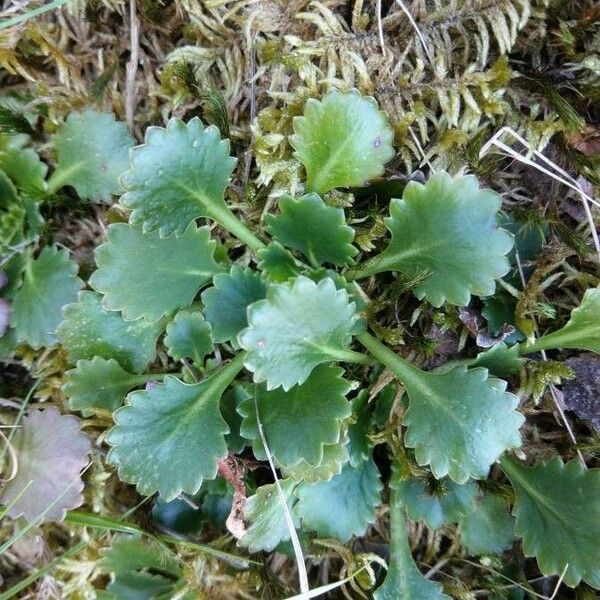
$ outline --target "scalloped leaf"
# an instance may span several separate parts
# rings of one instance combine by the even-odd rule
[[[361,390],[358,394],[352,401],[352,418],[354,422],[348,429],[348,444],[349,458],[351,465],[355,467],[364,461],[367,460],[371,453],[372,442],[369,438],[371,431],[371,426],[372,408],[369,403],[369,394],[367,390]]]
[[[484,352],[479,353],[474,361],[470,363],[470,367],[482,367],[487,369],[494,375],[498,377],[508,377],[518,374],[525,361],[519,355],[519,346],[515,345],[508,347],[504,342],[500,342]]]
[[[98,412],[107,412],[111,413],[121,406],[129,390],[148,380],[146,376],[137,376],[127,372],[113,359],[105,359],[97,356],[90,360],[78,360],[75,368],[66,372],[65,383],[62,388],[69,401],[69,409],[80,411],[86,416]]]
[[[186,123],[176,118],[170,119],[166,128],[152,126],[147,128],[144,143],[131,151],[131,169],[124,174],[121,180],[126,192],[119,201],[125,206],[134,210],[129,218],[132,224],[142,224],[145,231],[159,231],[161,237],[174,233],[181,236],[191,222],[200,217],[210,218],[220,222],[222,214],[230,212],[224,201],[224,192],[236,163],[236,159],[229,156],[230,148],[229,140],[221,140],[219,130],[213,126],[205,128],[197,116]]]
[[[532,344],[528,345],[522,344],[520,348],[522,353],[530,353],[542,350],[564,348],[588,350],[600,354],[600,288],[593,288],[586,291],[580,305],[571,312],[570,318],[566,325],[557,331],[544,335]]]
[[[515,410],[519,402],[517,396],[505,391],[507,382],[489,376],[485,368],[468,369],[462,364],[442,373],[424,372],[412,366],[414,376],[402,378],[409,396],[409,406],[403,423],[407,428],[404,440],[407,447],[414,448],[416,461],[420,466],[429,465],[434,476],[439,479],[447,475],[459,484],[470,478],[486,479],[490,467],[504,451],[522,445],[519,430],[525,418]]]
[[[523,549],[526,556],[535,556],[541,572],[545,575],[560,575],[568,564],[563,581],[571,587],[577,586],[582,580],[596,589],[600,589],[600,553],[597,548],[600,537],[600,468],[586,470],[577,459],[564,464],[559,458],[532,467],[528,467],[509,457],[504,457],[501,462],[502,469],[510,480],[515,491],[515,501],[513,512],[516,518],[516,533],[523,538]]]
[[[461,517],[459,523],[459,530],[461,537],[461,541],[468,553],[475,555],[488,555],[499,554],[511,547],[515,536],[515,519],[511,516],[506,499],[497,495],[489,495],[477,494],[473,498],[465,513]]]
[[[333,89],[320,101],[310,98],[306,103],[303,116],[293,118],[294,135],[289,139],[295,150],[295,155],[305,166],[307,177],[306,190],[322,194],[336,187],[364,186],[370,179],[384,174],[384,165],[394,156],[393,141],[394,133],[384,112],[380,111],[375,100],[370,97],[363,97],[354,90],[346,94]]]
[[[99,293],[85,290],[79,293],[77,302],[65,306],[63,310],[64,319],[57,329],[57,338],[67,351],[70,360],[74,363],[79,360],[92,359],[97,356],[106,359],[114,359],[127,370],[141,373],[156,357],[156,341],[163,329],[163,322],[150,322],[144,319],[132,321],[124,321],[119,312],[106,310],[102,305],[102,297]]]
[[[206,355],[210,354],[214,349],[211,327],[200,311],[194,312],[183,310],[178,312],[174,319],[167,326],[164,342],[170,356],[176,360],[190,358],[196,363],[200,364]]]
[[[374,593],[374,600],[451,600],[449,596],[443,594],[441,585],[424,577],[417,567],[412,557],[411,550],[409,545],[404,512],[392,499],[390,503],[390,557],[387,575],[383,583]]]
[[[205,290],[201,295],[201,299],[204,305],[204,315],[213,328],[213,339],[217,342],[235,341],[238,333],[248,325],[247,316],[247,307],[255,301],[264,299],[266,295],[267,285],[258,273],[249,268],[244,268],[234,265],[229,272],[216,275],[213,280],[213,286]]]
[[[172,578],[168,578],[162,575],[144,571],[125,571],[117,574],[111,582],[107,585],[106,590],[109,595],[100,600],[152,600],[157,598],[172,597],[176,595],[175,582]]]
[[[36,196],[46,191],[46,177],[48,169],[47,165],[41,161],[38,154],[35,150],[28,148],[8,148],[0,154],[0,169],[6,173],[19,189],[28,194]]]
[[[217,472],[217,462],[226,456],[227,448],[224,437],[229,429],[219,410],[221,396],[242,367],[244,355],[240,354],[224,367],[200,383],[189,385],[172,376],[167,376],[164,381],[147,390],[131,392],[125,405],[114,413],[115,426],[109,432],[106,439],[112,447],[108,455],[108,460],[117,466],[120,478],[124,481],[135,484],[142,495],[150,495],[157,491],[164,500],[172,500],[182,492],[193,494],[198,491],[204,479],[215,479]]]
[[[43,249],[38,258],[26,262],[22,287],[15,293],[12,304],[11,325],[15,328],[18,341],[27,343],[34,348],[54,345],[56,341],[55,331],[62,320],[62,307],[76,300],[78,291],[83,287],[83,283],[76,275],[78,269],[77,264],[71,261],[67,250],[60,250],[53,245]]]
[[[42,521],[63,520],[67,510],[75,508],[82,504],[84,484],[79,474],[88,463],[88,455],[93,447],[89,437],[80,431],[81,421],[72,415],[63,416],[54,406],[42,410],[34,409],[23,419],[13,438],[12,443],[18,457],[18,469],[15,477],[4,484],[0,496],[1,503],[9,504],[15,500],[8,510],[8,515],[14,518],[23,515],[30,523],[43,514]]]
[[[58,164],[49,181],[49,191],[54,191],[65,185],[73,186],[80,197],[92,201],[109,201],[111,196],[120,192],[119,178],[129,166],[129,151],[136,142],[130,135],[125,124],[117,121],[112,113],[99,112],[90,110],[78,113],[73,112],[59,128],[53,140],[58,154]]]
[[[311,193],[297,198],[286,196],[281,197],[278,202],[280,214],[268,214],[265,219],[266,229],[271,235],[284,245],[299,251],[315,266],[326,263],[342,266],[352,263],[352,259],[358,252],[352,244],[355,233],[352,227],[346,225],[344,209],[328,206],[318,194]]]
[[[208,227],[197,228],[193,223],[180,237],[161,238],[157,233],[143,233],[141,228],[119,223],[108,227],[107,242],[96,249],[96,260],[98,268],[92,275],[89,282],[92,287],[105,295],[103,302],[107,310],[121,310],[125,320],[135,320],[141,317],[154,321],[190,304],[201,287],[222,269],[213,258],[216,245],[210,238]]]
[[[98,565],[102,571],[118,574],[146,569],[158,571],[166,571],[176,575],[180,573],[181,565],[173,553],[156,543],[144,541],[140,535],[125,535],[121,534],[114,537],[111,541],[111,546],[100,558]]]
[[[246,500],[245,509],[245,518],[251,524],[237,544],[246,547],[251,552],[257,552],[261,550],[269,552],[276,548],[281,542],[290,539],[289,531],[286,523],[284,510],[275,484],[268,484],[258,488],[255,494]],[[292,508],[295,500],[293,492],[296,485],[293,481],[284,479],[279,481],[282,490],[293,519],[294,515]]]
[[[354,535],[362,535],[369,524],[376,521],[375,509],[381,501],[381,483],[378,469],[370,458],[357,467],[346,464],[340,473],[327,482],[322,482],[311,485],[304,483],[299,485],[295,492],[298,500],[294,513],[301,519],[302,528],[314,531],[321,537],[333,537],[344,543]]]
[[[459,484],[449,479],[438,482],[435,490],[429,490],[425,479],[414,477],[404,479],[396,478],[389,484],[396,492],[395,496],[398,503],[404,507],[409,518],[415,521],[424,521],[428,528],[436,530],[446,524],[458,522],[463,514],[470,505],[477,491],[476,485],[471,481],[464,484]]]
[[[276,284],[269,287],[266,300],[256,302],[248,307],[248,327],[239,334],[238,342],[248,353],[245,365],[254,375],[254,381],[258,383],[266,381],[268,391],[281,386],[286,392],[293,386],[305,382],[312,371],[319,364],[345,359],[351,353],[347,349],[355,323],[358,319],[354,303],[350,302],[346,290],[337,290],[333,281],[327,277],[318,283],[300,275],[294,282],[287,284]]]
[[[277,242],[273,241],[267,247],[258,250],[257,254],[260,260],[258,267],[266,276],[270,280],[277,283],[282,283],[292,278],[297,276],[300,271],[292,254]]]
[[[251,397],[251,396],[243,385],[234,385],[224,393],[221,399],[220,407],[221,413],[229,427],[229,432],[225,437],[227,445],[230,451],[236,454],[241,452],[247,445],[247,441],[240,435],[240,430],[242,418],[238,411],[240,404]]]
[[[344,465],[349,462],[348,439],[346,434],[342,431],[339,439],[336,443],[323,446],[323,456],[321,461],[318,466],[311,465],[304,460],[289,468],[283,468],[284,475],[297,482],[303,481],[309,484],[328,481],[333,477],[340,474]]]
[[[430,273],[426,280],[412,289],[419,299],[425,298],[438,308],[446,301],[460,306],[469,304],[471,295],[488,296],[495,292],[495,281],[510,272],[510,265],[506,256],[513,246],[513,235],[497,226],[497,217],[501,204],[501,196],[492,190],[479,188],[476,178],[471,175],[452,177],[440,170],[423,184],[412,181],[407,184],[401,200],[393,199],[390,205],[390,216],[385,223],[391,234],[391,240],[387,249],[354,271],[354,277],[363,277],[385,271],[401,271],[409,280],[425,272]]]
[[[295,386],[287,392],[280,389],[268,391],[264,384],[256,387],[256,401],[260,418],[270,451],[280,466],[291,467],[303,460],[310,465],[317,466],[323,459],[323,447],[338,441],[341,431],[342,421],[351,415],[351,406],[345,397],[352,387],[350,383],[343,378],[343,369],[330,365],[319,365],[302,385]],[[266,457],[258,430],[254,397],[240,404],[239,411],[244,418],[240,429],[241,436],[252,441],[255,456],[263,461]]]

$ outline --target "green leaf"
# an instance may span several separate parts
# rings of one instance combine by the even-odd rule
[[[459,523],[459,529],[461,536],[461,541],[469,554],[479,555],[499,554],[511,547],[514,537],[514,519],[510,514],[508,505],[505,499],[497,495],[486,495],[478,494],[472,498],[470,505],[461,517]]]
[[[204,315],[213,328],[213,339],[217,342],[235,341],[238,333],[248,325],[247,318],[247,307],[254,302],[265,298],[267,286],[259,274],[249,268],[241,268],[234,264],[229,273],[217,274],[213,280],[213,287],[208,288],[202,293],[201,298],[204,305]]]
[[[91,201],[108,201],[112,195],[120,192],[119,178],[129,166],[129,151],[136,141],[129,135],[125,124],[116,121],[113,114],[87,110],[80,113],[71,113],[67,119],[59,128],[54,138],[54,145],[58,154],[58,164],[49,181],[49,192],[53,193],[63,186],[68,185],[74,187],[80,197]]]
[[[9,176],[19,189],[28,194],[37,195],[46,191],[46,184],[45,180],[48,168],[46,164],[41,161],[38,154],[33,149],[19,148],[9,148],[0,153],[0,168]]]
[[[317,284],[306,277],[300,275],[293,283],[272,285],[267,292],[267,299],[256,302],[248,307],[248,327],[239,334],[238,341],[241,347],[249,352],[244,366],[254,373],[254,381],[258,383],[266,381],[268,390],[281,386],[286,391],[296,384],[304,383],[316,365],[328,362],[353,358],[353,353],[346,349],[350,342],[352,329],[357,319],[354,303],[350,303],[346,290],[337,290],[332,280],[327,277]]]
[[[64,320],[57,329],[57,338],[67,351],[71,362],[84,359],[91,359],[96,356],[108,359],[114,359],[126,369],[135,372],[141,372],[154,360],[156,353],[156,341],[163,328],[163,322],[149,322],[143,318],[133,321],[124,321],[119,312],[106,310],[102,305],[102,295],[91,291],[81,291],[77,302],[63,307]]]
[[[162,238],[156,233],[143,233],[142,229],[119,223],[109,226],[106,243],[96,249],[96,260],[98,268],[90,278],[90,285],[105,295],[104,306],[109,310],[121,310],[125,320],[135,320],[141,317],[154,321],[192,303],[199,289],[222,269],[214,260],[215,242],[211,240],[208,227],[198,228],[193,224],[179,237]]]
[[[519,429],[524,420],[523,416],[515,410],[518,405],[518,397],[505,391],[507,382],[489,376],[486,369],[479,368],[468,370],[462,364],[444,373],[430,373],[417,370],[411,379],[403,378],[409,397],[409,407],[404,420],[407,429],[404,441],[407,447],[415,448],[415,457],[419,465],[429,465],[435,477],[440,478],[448,475],[458,483],[464,483],[469,477],[486,479],[490,467],[505,450],[518,447],[521,443]]]
[[[418,569],[412,557],[407,534],[404,512],[392,497],[390,504],[391,521],[390,526],[390,557],[387,575],[383,583],[374,593],[374,600],[452,600],[442,592],[442,588],[440,584],[425,578]]]
[[[303,460],[311,465],[318,466],[323,458],[323,447],[338,441],[341,431],[342,421],[351,415],[351,406],[345,397],[352,387],[350,383],[343,378],[343,369],[329,365],[321,365],[315,369],[304,383],[286,392],[280,388],[269,392],[264,384],[256,387],[256,401],[260,418],[270,451],[277,462],[282,466],[291,467]],[[242,436],[252,441],[255,456],[260,459],[266,459],[257,425],[255,400],[251,397],[240,405],[239,412],[244,417],[240,430]]]
[[[369,438],[371,431],[371,407],[369,404],[369,395],[367,390],[361,390],[357,396],[352,400],[352,417],[356,421],[348,428],[348,447],[351,465],[355,467],[367,459],[370,455],[372,443]]]
[[[279,494],[275,484],[268,484],[258,488],[255,494],[247,499],[245,507],[245,519],[251,524],[237,544],[247,547],[250,552],[257,552],[261,550],[270,552],[283,541],[289,540],[290,536],[286,521],[284,512]],[[296,485],[293,481],[284,479],[279,482],[289,509],[293,518],[292,506],[295,499],[293,493]]]
[[[17,190],[14,184],[5,172],[0,171],[0,208],[6,209],[8,207],[12,204],[18,202],[19,199]]]
[[[299,269],[293,256],[277,242],[275,241],[257,252],[260,260],[258,267],[266,276],[270,280],[277,283],[282,283],[298,275]]]
[[[210,324],[206,322],[201,312],[191,312],[187,310],[183,310],[178,312],[174,319],[167,326],[164,342],[170,356],[176,360],[180,360],[189,357],[196,363],[200,364],[206,355],[210,354],[214,350],[214,346],[212,337]]]
[[[122,534],[114,537],[108,551],[104,553],[98,565],[102,571],[117,574],[145,569],[151,569],[157,571],[168,572],[176,577],[180,572],[180,564],[175,556],[171,554],[157,544],[145,542],[138,536]]]
[[[175,592],[173,580],[164,576],[144,571],[126,571],[118,574],[108,585],[106,589],[109,593],[108,600],[155,600],[162,597],[172,597]]]
[[[470,504],[477,491],[476,485],[472,481],[461,485],[449,480],[443,480],[436,483],[435,489],[430,490],[425,479],[415,477],[405,478],[397,478],[389,484],[396,492],[396,501],[404,507],[409,518],[415,521],[424,521],[428,528],[436,530],[446,524],[459,521],[461,516]]]
[[[430,177],[424,185],[413,181],[407,184],[401,200],[393,199],[390,205],[390,217],[385,222],[392,235],[389,248],[351,273],[356,279],[384,271],[400,271],[409,279],[423,272],[429,272],[427,279],[413,288],[418,299],[425,298],[437,308],[446,301],[459,305],[468,305],[472,294],[485,297],[494,293],[496,280],[504,276],[511,269],[506,255],[513,246],[513,236],[497,226],[496,218],[501,204],[501,196],[489,189],[479,189],[476,177],[469,175],[452,178],[446,172],[440,171]]]
[[[571,312],[570,318],[566,325],[557,331],[544,335],[530,345],[522,344],[520,348],[522,353],[531,353],[543,350],[562,348],[582,349],[589,350],[596,353],[600,353],[600,288],[593,288],[586,291],[580,305]]]
[[[296,199],[290,196],[283,196],[278,202],[281,213],[277,215],[268,214],[265,219],[266,230],[281,243],[303,253],[314,266],[324,263],[331,263],[338,266],[350,264],[358,251],[352,244],[354,237],[354,230],[346,224],[344,209],[327,206],[318,194],[311,193]]]
[[[195,117],[186,124],[181,119],[171,118],[165,128],[151,126],[146,131],[145,142],[131,151],[131,169],[121,178],[126,191],[120,201],[124,206],[133,209],[130,219],[131,224],[143,224],[145,231],[159,231],[161,237],[172,233],[183,234],[191,222],[200,217],[210,218],[219,222],[221,213],[229,211],[224,201],[224,192],[237,161],[229,156],[230,146],[228,140],[221,140],[218,129],[213,126],[204,128],[199,118]]]
[[[507,377],[518,374],[525,360],[519,357],[519,346],[515,345],[508,347],[504,342],[500,342],[484,352],[478,354],[476,358],[470,365],[472,367],[482,367],[487,369],[494,375],[498,377]]]
[[[62,307],[75,301],[83,283],[76,275],[78,268],[76,264],[70,260],[68,251],[52,246],[44,248],[39,257],[26,263],[23,284],[14,296],[12,307],[11,324],[16,330],[18,341],[27,343],[34,348],[54,345],[56,341],[55,330],[62,320]]]
[[[349,461],[348,441],[345,432],[341,432],[339,440],[333,444],[323,446],[323,457],[319,465],[315,466],[310,464],[303,460],[291,467],[282,469],[286,477],[298,482],[303,481],[310,484],[325,481],[329,481],[332,477],[340,474],[344,465]]]
[[[339,475],[334,476],[331,480],[311,485],[304,483],[298,486],[296,492],[298,503],[295,508],[295,512],[301,520],[303,529],[315,531],[320,537],[333,537],[345,543],[354,535],[363,535],[369,523],[375,523],[375,509],[381,501],[380,495],[382,487],[378,470],[371,458],[357,467],[346,464]]]
[[[564,579],[565,583],[571,587],[577,586],[582,580],[596,589],[600,589],[600,554],[597,549],[600,538],[600,468],[586,470],[577,459],[564,464],[559,458],[532,467],[528,467],[508,457],[504,457],[501,462],[502,468],[510,480],[515,491],[515,501],[513,512],[516,518],[516,533],[523,538],[523,549],[526,556],[535,556],[541,571],[544,575],[561,574],[568,564]]]
[[[0,496],[1,503],[10,505],[7,512],[9,516],[16,518],[23,515],[30,523],[43,514],[42,521],[64,519],[67,510],[75,508],[83,503],[83,493],[84,485],[79,474],[87,464],[92,445],[89,437],[80,431],[81,421],[72,415],[62,416],[54,406],[41,410],[35,409],[24,417],[11,442],[17,456],[18,466],[16,476],[4,484]]]
[[[346,94],[333,89],[320,101],[311,98],[306,103],[303,116],[294,118],[293,125],[295,133],[290,139],[296,155],[304,165],[307,173],[307,190],[321,194],[337,187],[364,186],[369,179],[382,175],[384,171],[384,165],[395,155],[392,145],[394,134],[385,114],[379,110],[376,101],[370,97],[363,97],[355,91]]]
[[[66,372],[66,379],[62,389],[69,400],[69,409],[82,411],[85,417],[97,412],[107,412],[111,413],[121,406],[128,391],[149,379],[145,376],[136,376],[122,369],[114,359],[105,359],[97,356],[90,360],[79,360],[75,369]]]
[[[240,435],[240,430],[242,418],[238,411],[238,409],[242,402],[251,397],[243,385],[234,385],[222,395],[220,406],[221,413],[229,427],[229,432],[225,437],[227,446],[231,452],[238,454],[247,446],[247,441]]]
[[[183,491],[190,494],[196,493],[205,479],[214,479],[217,473],[217,462],[228,454],[224,436],[229,430],[219,411],[220,397],[242,367],[244,355],[239,353],[231,362],[202,382],[191,385],[185,384],[175,377],[167,376],[163,382],[148,390],[133,392],[129,395],[127,404],[114,413],[115,426],[107,435],[107,442],[113,446],[108,455],[109,461],[118,466],[119,475],[122,480],[136,485],[141,494],[150,495],[157,491],[164,500],[172,500]]]
[[[26,210],[24,206],[15,203],[10,205],[6,210],[0,210],[0,250],[3,255],[10,252],[9,246],[14,244],[19,241],[23,234],[24,224],[26,216]]]

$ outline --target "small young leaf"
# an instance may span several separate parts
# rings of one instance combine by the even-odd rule
[[[204,128],[199,118],[195,117],[186,124],[178,118],[170,119],[166,128],[150,127],[146,130],[145,142],[131,151],[131,169],[125,173],[122,179],[126,192],[121,199],[122,205],[133,209],[130,219],[131,224],[143,224],[145,231],[159,231],[161,237],[172,233],[183,234],[190,223],[199,217],[206,217],[220,222],[221,213],[229,211],[224,201],[224,192],[237,160],[229,156],[229,140],[221,140],[218,129],[213,126]]]
[[[204,315],[213,328],[213,339],[217,342],[235,341],[238,333],[248,325],[247,318],[247,307],[254,302],[265,298],[267,286],[259,274],[249,268],[243,269],[234,264],[229,273],[217,274],[213,280],[213,286],[202,292],[201,297],[204,307]]]
[[[306,277],[300,275],[293,283],[272,285],[267,292],[267,298],[250,305],[248,309],[248,327],[239,334],[238,341],[241,347],[249,352],[244,366],[254,373],[254,382],[259,383],[265,381],[269,390],[282,386],[285,391],[305,381],[316,366],[323,363],[344,359],[351,354],[346,348],[350,341],[352,329],[357,319],[354,303],[350,303],[346,290],[337,290],[332,280],[327,277],[317,284]]]
[[[193,224],[179,237],[162,238],[156,233],[143,233],[140,228],[120,223],[109,226],[106,243],[96,249],[96,260],[98,268],[90,278],[90,285],[105,295],[104,306],[109,310],[121,310],[125,319],[129,321],[143,317],[150,321],[155,321],[166,315],[190,304],[200,288],[222,269],[213,258],[216,243],[211,240],[208,227],[198,228]]]
[[[298,482],[303,481],[309,484],[320,482],[329,481],[333,477],[340,474],[344,465],[349,462],[348,440],[344,432],[342,432],[339,439],[336,443],[323,446],[323,457],[318,466],[311,465],[303,460],[292,467],[283,469],[285,476]]]
[[[9,508],[8,515],[14,518],[22,515],[30,522],[44,513],[43,521],[63,519],[67,510],[78,507],[83,501],[82,493],[84,486],[79,474],[87,463],[91,445],[90,439],[80,431],[80,420],[71,415],[63,416],[54,406],[42,410],[35,409],[25,416],[12,441],[18,460],[17,476],[5,483],[0,495],[0,499],[3,504],[8,504],[17,499]]]
[[[390,557],[387,575],[383,583],[374,593],[374,600],[435,600],[451,600],[442,591],[441,585],[425,578],[418,569],[412,557],[407,535],[404,511],[391,497],[390,504],[391,521],[390,526]]]
[[[281,213],[277,215],[267,215],[265,221],[267,231],[281,243],[303,253],[314,266],[324,263],[329,263],[339,266],[347,265],[358,252],[352,244],[354,236],[354,230],[346,224],[345,215],[343,209],[326,205],[318,194],[311,193],[296,199],[289,196],[284,196],[278,200]]]
[[[268,484],[258,488],[255,494],[247,499],[245,507],[245,516],[250,525],[238,543],[241,546],[247,547],[250,552],[257,552],[261,550],[270,552],[283,541],[287,541],[290,537],[276,484]],[[293,481],[284,479],[280,482],[288,508],[292,513],[292,507],[295,500],[293,493],[296,485]]]
[[[402,200],[392,200],[386,225],[392,236],[389,246],[384,252],[370,260],[352,274],[356,277],[362,277],[385,271],[400,271],[410,278],[423,271],[430,273],[426,281],[413,289],[419,299],[425,298],[437,308],[447,301],[461,306],[469,303],[471,294],[487,296],[495,292],[495,280],[504,276],[511,269],[506,255],[513,246],[513,236],[497,226],[496,219],[502,198],[492,190],[479,188],[476,177],[470,175],[453,178],[441,170],[435,174],[424,185],[413,181],[407,183]]]
[[[125,124],[116,121],[113,114],[87,110],[81,113],[71,113],[67,119],[59,128],[54,138],[54,144],[58,154],[58,166],[49,181],[49,191],[55,191],[65,185],[73,186],[81,198],[96,201],[108,201],[113,194],[120,192],[119,178],[129,166],[129,151],[136,141],[129,135]]]
[[[557,331],[544,335],[530,345],[521,344],[521,353],[530,353],[544,350],[562,348],[584,349],[600,354],[600,288],[593,288],[586,291],[580,305],[571,312],[570,318],[566,325]]]
[[[523,549],[526,556],[535,556],[541,571],[544,575],[560,575],[568,564],[563,581],[571,587],[577,586],[582,580],[596,589],[600,589],[600,554],[597,549],[600,538],[600,468],[586,470],[577,459],[564,464],[560,457],[530,468],[508,457],[504,457],[501,462],[502,468],[512,483],[516,495],[513,513],[516,517],[516,533],[523,538]]]
[[[348,447],[350,458],[350,464],[355,468],[370,456],[372,444],[368,437],[371,432],[371,408],[369,405],[369,396],[367,390],[363,390],[352,400],[352,416],[355,421],[348,429]]]
[[[405,439],[406,446],[415,449],[415,456],[419,465],[429,465],[435,477],[440,478],[448,475],[458,483],[464,483],[469,477],[486,479],[490,467],[505,450],[518,447],[521,443],[519,429],[525,418],[515,410],[518,405],[518,397],[505,391],[507,382],[488,376],[487,370],[479,368],[468,370],[461,364],[444,373],[415,372],[414,378],[403,379],[409,398],[409,406],[404,422],[407,428]]]
[[[449,480],[443,480],[438,483],[440,489],[433,493],[427,491],[426,481],[420,478],[412,477],[407,479],[396,478],[390,485],[396,492],[396,501],[404,507],[409,518],[415,521],[423,520],[428,528],[436,530],[446,524],[459,521],[461,516],[470,504],[477,491],[476,485],[472,481],[461,485]]]
[[[108,584],[106,589],[109,594],[107,598],[101,600],[151,600],[157,598],[172,597],[175,592],[173,579],[166,577],[162,575],[144,571],[124,571],[116,575],[113,581]]]
[[[496,495],[483,495],[479,494],[474,497],[459,521],[459,529],[461,536],[461,540],[468,553],[475,555],[499,554],[511,547],[514,537],[514,519],[510,514],[508,505],[505,499]]]
[[[240,435],[240,430],[242,419],[238,411],[240,405],[251,397],[250,395],[242,385],[234,385],[224,393],[221,399],[220,406],[221,413],[229,427],[229,432],[225,437],[227,446],[232,453],[240,453],[247,445],[247,441]]]
[[[86,416],[98,411],[105,411],[111,413],[117,409],[123,402],[128,391],[143,381],[138,377],[122,369],[114,359],[105,359],[97,356],[90,360],[79,360],[75,369],[70,370],[66,372],[66,379],[62,389],[69,400],[69,409],[81,411]]]
[[[299,269],[292,255],[277,242],[274,241],[257,253],[260,259],[258,267],[266,276],[270,280],[277,283],[282,283],[298,275]]]
[[[296,465],[302,460],[314,466],[319,465],[323,458],[323,446],[336,443],[340,436],[342,421],[351,414],[351,406],[344,396],[351,390],[351,384],[343,378],[343,372],[341,368],[329,365],[321,365],[315,369],[302,385],[295,386],[287,393],[280,388],[269,392],[263,384],[256,387],[256,399],[259,415],[270,450],[276,461],[282,466],[289,467]],[[244,418],[240,430],[242,436],[253,441],[254,454],[258,459],[266,458],[258,431],[254,398],[250,398],[241,404],[239,411]]]
[[[105,553],[99,561],[99,566],[102,571],[117,574],[145,569],[152,569],[158,571],[169,572],[175,575],[179,574],[181,566],[175,557],[161,546],[143,541],[140,536],[124,535],[118,535],[112,540],[110,549]]]
[[[380,495],[382,487],[378,470],[373,461],[369,459],[357,467],[346,464],[339,475],[334,476],[331,480],[311,485],[303,483],[296,490],[298,501],[294,512],[300,517],[303,529],[315,531],[320,537],[334,537],[344,543],[354,535],[363,535],[369,523],[375,523],[375,509],[381,500]]]
[[[0,153],[0,167],[23,192],[35,196],[45,192],[46,188],[45,178],[47,173],[48,168],[46,164],[41,161],[38,154],[33,149],[25,148],[9,148]]]
[[[149,322],[144,319],[124,322],[119,312],[106,310],[102,305],[102,295],[91,291],[81,291],[77,302],[63,307],[64,320],[57,329],[57,337],[68,353],[69,359],[73,362],[84,359],[91,359],[97,356],[106,359],[114,359],[126,369],[135,372],[141,372],[154,360],[156,353],[156,341],[163,328],[163,322]]]
[[[294,118],[293,124],[295,133],[290,139],[296,155],[304,165],[307,173],[307,190],[322,194],[336,187],[364,186],[369,179],[382,175],[384,171],[384,166],[394,155],[392,144],[394,135],[386,116],[378,107],[374,99],[369,97],[363,97],[355,91],[345,94],[333,89],[320,101],[311,98],[306,103],[303,116]]]
[[[192,312],[185,310],[178,312],[174,319],[167,326],[164,342],[170,356],[177,360],[179,360],[190,357],[195,363],[201,363],[205,356],[212,352],[214,348],[210,325],[204,318],[201,312]]]
[[[200,383],[189,385],[172,376],[167,376],[163,382],[150,389],[131,393],[125,406],[114,413],[115,427],[107,434],[107,442],[113,446],[108,455],[109,460],[118,466],[119,476],[124,481],[136,484],[141,494],[150,495],[157,491],[164,500],[172,500],[183,491],[192,494],[197,492],[204,478],[212,479],[216,476],[218,460],[224,458],[227,452],[224,436],[229,430],[220,413],[219,407],[221,395],[242,367],[244,357],[241,353],[227,365]]]
[[[12,306],[11,325],[15,328],[18,341],[27,343],[34,348],[54,345],[56,341],[55,331],[62,319],[62,307],[75,301],[83,283],[76,275],[78,269],[76,264],[70,260],[68,251],[53,246],[44,248],[38,258],[27,262],[25,268],[23,284],[14,296]]]
[[[484,352],[478,354],[475,360],[469,364],[472,367],[482,367],[487,369],[494,375],[498,377],[508,377],[519,373],[524,361],[519,355],[519,346],[515,345],[508,347],[504,342],[500,342]]]

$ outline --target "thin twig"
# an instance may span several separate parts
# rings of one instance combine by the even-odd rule
[[[255,396],[254,400],[258,431],[273,475],[275,484],[278,491],[279,498],[294,551],[298,571],[301,594],[295,597],[299,600],[305,600],[311,597],[305,561],[302,550],[292,517],[288,508],[286,499],[280,484],[276,471],[270,450],[267,443],[258,409],[258,404]]]
[[[595,226],[590,206],[590,203],[600,207],[600,202],[594,198],[585,193],[581,185],[564,170],[537,150],[532,147],[529,142],[508,126],[503,127],[482,146],[478,157],[481,158],[490,151],[491,147],[495,146],[503,151],[516,160],[537,170],[562,183],[577,193],[581,198],[589,225],[592,237],[598,258],[600,263],[600,241]],[[525,155],[521,154],[499,140],[505,134],[509,134],[526,148],[537,158],[550,167],[550,169],[544,167]]]
[[[125,94],[125,112],[126,122],[133,133],[135,108],[136,86],[136,77],[139,60],[139,21],[137,17],[137,9],[136,0],[130,0],[130,59],[127,64],[126,71]]]

